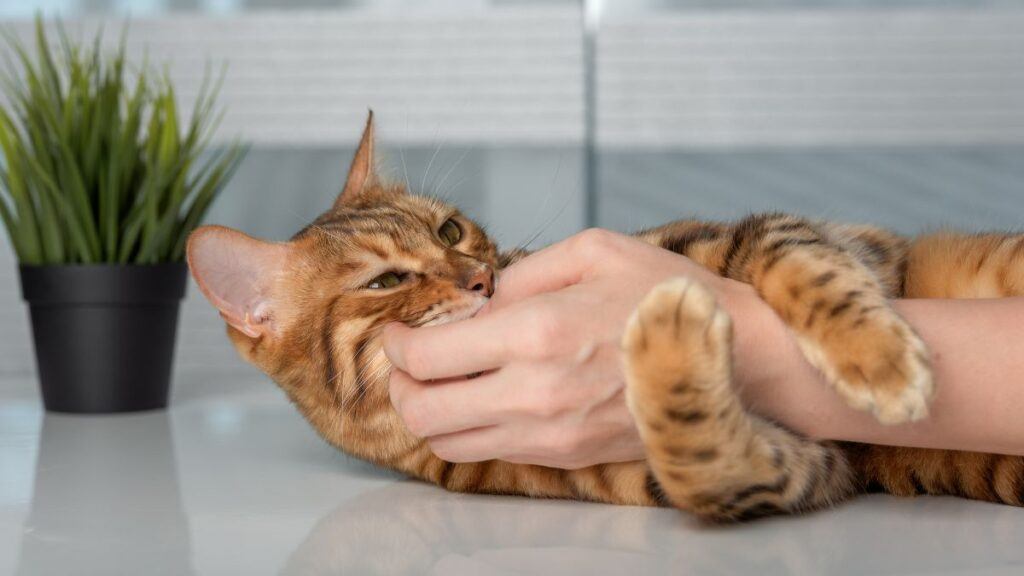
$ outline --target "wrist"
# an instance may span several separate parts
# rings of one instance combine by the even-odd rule
[[[724,278],[718,289],[719,304],[726,310],[732,319],[733,333],[733,380],[745,403],[772,412],[787,376],[799,370],[804,362],[795,340],[782,320],[760,297],[750,285]]]
[[[775,364],[775,359],[768,354],[770,346],[765,344],[778,342],[779,334],[775,325],[781,322],[770,308],[759,297],[753,288],[745,284],[727,280],[719,293],[719,303],[727,312],[732,320],[733,340],[733,358],[734,380],[742,388],[761,384],[774,378],[779,371]]]

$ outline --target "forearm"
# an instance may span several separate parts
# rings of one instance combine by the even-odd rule
[[[850,409],[801,355],[791,334],[771,311],[740,291],[739,295],[723,297],[723,304],[732,312],[736,329],[736,373],[742,396],[750,408],[793,429],[815,437],[869,443],[1024,455],[1024,298],[989,300],[901,300],[894,305],[918,332],[930,348],[937,388],[929,417],[922,422],[891,427],[879,424],[871,415]]]

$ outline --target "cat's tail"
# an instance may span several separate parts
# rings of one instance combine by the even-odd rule
[[[948,495],[1024,507],[1024,457],[942,450],[880,446],[849,443],[842,443],[842,447],[848,460],[857,472],[856,477],[863,483],[861,487],[866,492],[884,492],[901,496],[930,495]]]

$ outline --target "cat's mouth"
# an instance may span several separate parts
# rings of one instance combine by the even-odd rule
[[[483,296],[477,296],[468,301],[452,304],[445,303],[434,307],[418,321],[413,325],[417,327],[441,325],[473,317],[490,299]]]

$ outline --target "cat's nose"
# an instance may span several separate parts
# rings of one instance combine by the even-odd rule
[[[494,273],[490,266],[484,266],[465,276],[462,283],[462,288],[473,292],[479,292],[488,297],[492,296],[494,289]]]

